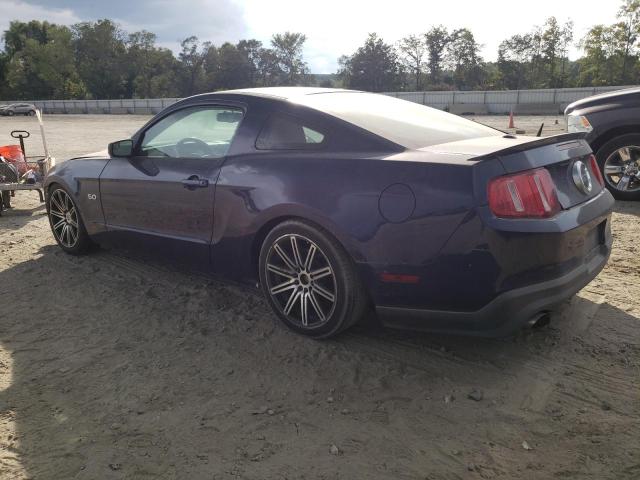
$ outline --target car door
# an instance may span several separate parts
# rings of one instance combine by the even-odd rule
[[[176,262],[193,264],[209,268],[209,245],[212,237],[215,186],[220,169],[244,112],[236,107],[220,105],[200,105],[186,107],[172,112],[152,124],[139,137],[130,158],[111,158],[100,176],[100,196],[109,237],[115,242],[129,247],[142,249],[146,253],[158,253]]]

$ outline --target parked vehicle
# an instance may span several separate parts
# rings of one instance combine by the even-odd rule
[[[24,115],[35,116],[37,108],[33,104],[25,103],[17,103],[13,104],[0,106],[0,115],[8,116],[19,115]]]
[[[631,88],[593,96],[572,103],[565,110],[569,132],[585,132],[587,140],[594,151],[607,187],[616,198],[623,200],[640,200],[640,88]]]
[[[57,164],[45,179],[48,214],[55,239],[63,250],[73,255],[87,251],[93,242],[108,246],[123,246],[144,255],[155,253],[242,283],[260,286],[277,316],[294,331],[318,338],[329,337],[356,323],[372,306],[384,324],[406,328],[498,336],[537,320],[591,281],[605,265],[611,249],[610,216],[613,200],[604,186],[589,145],[576,134],[540,138],[509,135],[471,121],[418,104],[381,95],[343,90],[302,88],[264,88],[202,94],[180,101],[158,114],[129,139],[111,143],[107,151]]]

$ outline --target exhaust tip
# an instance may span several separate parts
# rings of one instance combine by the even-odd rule
[[[532,317],[527,323],[530,328],[535,329],[542,328],[548,325],[551,319],[550,312],[544,311],[538,313]]]

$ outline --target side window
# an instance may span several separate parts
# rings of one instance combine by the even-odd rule
[[[256,144],[256,149],[273,150],[281,150],[310,149],[317,148],[324,142],[325,138],[324,134],[305,125],[303,121],[295,117],[284,114],[277,113],[270,116],[267,120],[258,137]]]
[[[145,133],[137,155],[149,157],[188,158],[218,158],[226,155],[238,126],[243,116],[242,110],[237,108],[218,106],[200,106],[186,108],[172,113],[149,128]]]

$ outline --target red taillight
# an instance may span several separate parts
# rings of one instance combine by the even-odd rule
[[[595,156],[591,153],[589,160],[590,165],[592,173],[596,178],[601,187],[604,187],[604,181],[601,170],[600,169]]]
[[[500,177],[491,180],[488,186],[488,198],[490,210],[498,217],[515,218],[544,218],[553,216],[561,210],[553,181],[548,171],[544,167],[519,173]]]

